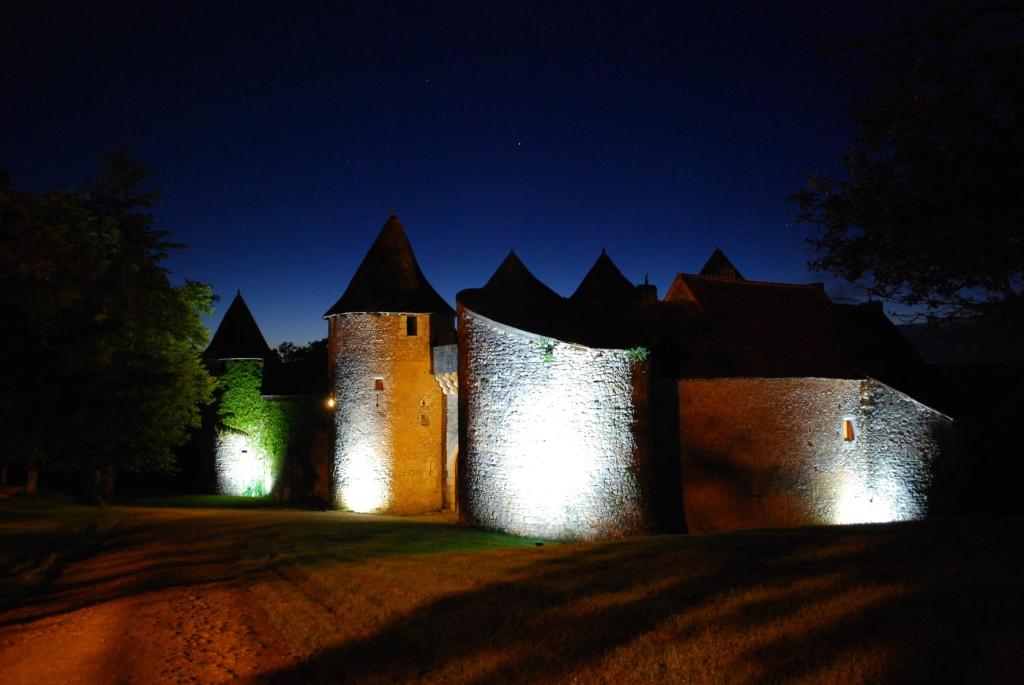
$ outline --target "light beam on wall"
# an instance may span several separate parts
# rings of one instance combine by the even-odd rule
[[[372,513],[386,509],[390,500],[390,479],[389,466],[381,453],[380,446],[366,440],[360,440],[352,444],[346,445],[338,444],[337,449],[341,457],[338,462],[339,466],[336,489],[339,500],[346,508],[359,513]]]
[[[262,496],[270,493],[275,483],[275,479],[271,461],[249,436],[241,433],[221,431],[217,436],[215,453],[218,491],[222,494],[253,496]]]
[[[835,505],[834,522],[838,524],[883,523],[901,520],[908,520],[917,517],[912,494],[909,489],[893,479],[885,477],[870,478],[850,470],[842,470],[838,476],[837,490],[839,494]]]
[[[600,455],[587,442],[582,431],[570,421],[578,410],[562,383],[556,378],[547,386],[528,396],[520,397],[514,412],[521,422],[507,433],[508,454],[515,456],[508,463],[508,495],[533,515],[547,521],[555,528],[572,531],[580,526],[580,522],[596,519],[591,493],[601,465]]]
[[[554,340],[501,324],[463,309],[460,313],[460,354],[465,354],[465,379],[459,378],[460,397],[465,403],[467,422],[465,451],[460,454],[465,474],[460,492],[462,512],[478,525],[523,535],[569,540],[592,539],[642,532],[647,526],[638,470],[645,462],[646,442],[641,439],[646,406],[635,403],[646,394],[636,389],[646,382],[646,372],[627,350],[592,348],[574,343]]]

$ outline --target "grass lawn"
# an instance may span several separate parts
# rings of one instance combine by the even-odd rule
[[[47,494],[34,497],[12,497],[0,499],[0,610],[52,579],[64,564],[89,552],[97,543],[100,537],[124,518],[124,513],[112,508],[77,506],[74,499],[54,494]]]
[[[199,508],[224,508],[247,509],[287,508],[288,504],[270,497],[256,497],[210,494],[190,494],[188,495],[159,495],[140,497],[122,501],[118,500],[116,504],[150,507]]]
[[[1019,520],[943,520],[897,524],[746,531],[704,535],[654,536],[596,543],[535,545],[533,540],[464,528],[443,517],[395,518],[278,509],[148,508],[124,508],[129,518],[120,532],[116,579],[95,586],[87,595],[88,605],[137,597],[144,612],[159,613],[170,595],[202,604],[227,588],[261,616],[255,641],[272,646],[278,664],[258,677],[278,682],[583,682],[587,683],[938,682],[1024,682],[1024,523]],[[5,556],[19,536],[41,555],[54,548],[54,536],[100,530],[112,520],[83,524],[79,516],[118,516],[111,510],[42,505],[35,509],[0,510]],[[212,651],[219,644],[215,632],[201,634]]]
[[[647,682],[752,683],[785,681],[828,682],[1024,682],[1024,536],[1019,522],[950,522],[758,531],[699,536],[661,536],[610,542],[420,556],[397,554],[347,559],[328,550],[295,554],[281,548],[271,574],[254,580],[248,588],[299,658],[295,666],[275,675],[280,681],[336,681],[340,673],[353,682]]]

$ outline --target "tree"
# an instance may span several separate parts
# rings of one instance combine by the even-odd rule
[[[147,210],[154,197],[138,190],[149,172],[122,152],[103,158],[105,170],[96,182],[83,191],[64,190],[35,195],[0,185],[0,328],[5,332],[0,345],[0,439],[4,441],[6,458],[29,466],[78,471],[89,478],[98,472],[173,470],[173,452],[200,422],[200,406],[210,401],[213,384],[199,357],[208,340],[199,315],[210,311],[212,292],[208,285],[190,281],[174,287],[162,263],[169,251],[183,246],[168,241],[166,233],[154,228],[154,218]]]
[[[1008,3],[996,5],[956,5],[932,14],[915,26],[876,41],[844,47],[869,65],[870,85],[852,102],[851,117],[858,134],[842,161],[846,178],[834,179],[818,173],[792,198],[799,206],[798,219],[816,227],[811,241],[819,255],[809,265],[861,286],[868,296],[904,305],[910,312],[931,321],[981,317],[1000,324],[1017,341],[1024,339],[1024,203],[1021,198],[1021,164],[1024,148],[1024,4]]]

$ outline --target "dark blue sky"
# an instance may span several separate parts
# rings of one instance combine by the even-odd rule
[[[213,325],[240,287],[271,344],[320,338],[327,333],[321,314],[338,298],[392,206],[396,207],[427,277],[450,303],[458,290],[483,284],[511,246],[544,282],[569,295],[603,247],[634,282],[648,274],[663,295],[675,272],[697,270],[718,244],[748,278],[800,282],[823,279],[806,271],[808,228],[793,224],[794,209],[785,199],[816,169],[833,170],[851,135],[844,112],[850,74],[820,51],[845,39],[891,31],[908,6],[894,3],[462,3],[234,3],[96,2],[67,4],[18,3],[0,28],[0,166],[8,169],[17,188],[39,190],[78,184],[95,177],[97,154],[123,147],[154,170],[158,224],[190,247],[169,261],[174,277],[207,281],[222,298]]]

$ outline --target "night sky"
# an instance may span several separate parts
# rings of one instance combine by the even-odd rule
[[[337,299],[393,206],[405,226],[426,276],[451,304],[458,290],[483,284],[511,247],[551,288],[568,295],[603,248],[634,283],[648,274],[662,296],[676,271],[697,271],[718,244],[748,278],[796,282],[824,279],[806,270],[808,227],[793,224],[795,209],[786,199],[816,169],[833,172],[853,133],[844,115],[854,73],[821,51],[842,41],[891,31],[912,7],[890,3],[527,3],[223,3],[60,3],[16,2],[0,20],[0,162],[20,190],[42,190],[85,183],[97,175],[97,155],[123,147],[153,170],[158,225],[190,246],[168,261],[176,282],[186,277],[211,283],[221,298],[212,326],[240,287],[271,345],[322,338],[327,330],[321,315]]]

